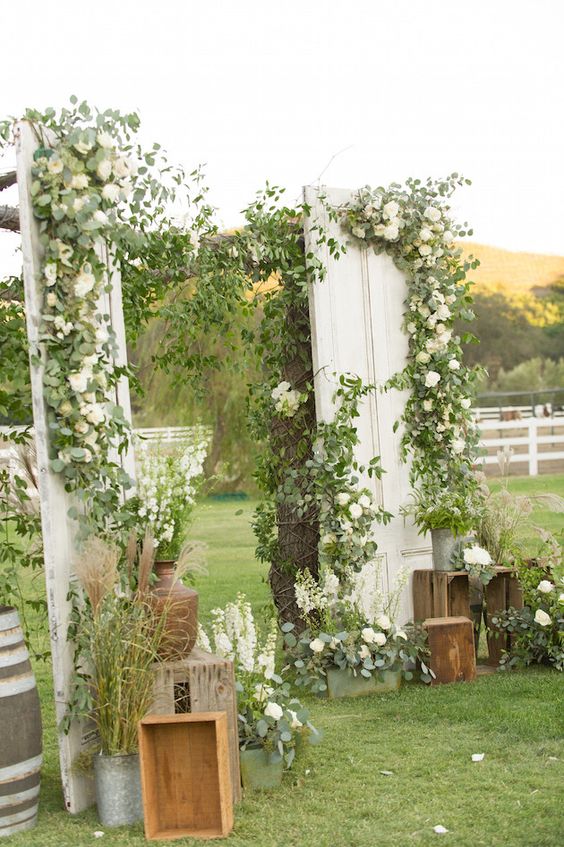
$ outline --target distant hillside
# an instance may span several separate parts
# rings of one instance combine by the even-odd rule
[[[547,255],[506,250],[473,242],[460,242],[465,256],[471,254],[480,260],[480,267],[471,273],[471,277],[476,283],[476,292],[497,291],[508,293],[508,289],[521,292],[539,290],[538,293],[557,283],[564,284],[564,256]]]

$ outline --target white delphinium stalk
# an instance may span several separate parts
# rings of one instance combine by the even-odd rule
[[[263,646],[262,650],[257,657],[257,667],[263,669],[265,679],[271,680],[275,672],[275,655],[278,630],[276,619],[273,619],[269,633]]]
[[[369,625],[374,624],[384,608],[385,604],[384,594],[381,587],[382,581],[381,574],[383,558],[379,557],[364,564],[360,571],[352,573],[350,577],[351,589],[349,595],[344,598],[346,603]]]

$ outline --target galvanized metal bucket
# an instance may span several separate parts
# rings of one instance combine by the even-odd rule
[[[281,758],[274,761],[269,753],[263,749],[246,749],[240,751],[240,767],[243,787],[248,790],[265,790],[279,787],[282,781],[284,763]]]
[[[138,754],[110,756],[100,754],[94,757],[94,765],[97,806],[99,819],[102,824],[109,827],[133,824],[143,819],[143,811],[141,790],[139,758]]]
[[[457,544],[457,539],[449,529],[431,529],[433,568],[438,571],[449,571],[453,569],[451,560]]]

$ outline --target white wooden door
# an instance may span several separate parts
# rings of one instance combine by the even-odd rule
[[[330,221],[319,197],[321,192],[332,207],[348,203],[353,198],[353,191],[341,189],[319,189],[307,187],[304,200],[311,206],[311,218],[305,222],[306,250],[315,253],[326,266],[326,278],[311,287],[310,309],[317,418],[331,421],[334,409],[333,400],[339,374],[347,373],[358,375],[364,383],[383,385],[389,377],[404,367],[408,349],[408,340],[401,327],[407,289],[405,279],[390,257],[349,244],[346,253],[337,260],[331,258],[326,247],[316,246],[316,232],[310,229],[317,219],[339,242],[347,242],[347,235],[337,222]],[[406,398],[404,393],[394,390],[389,392],[374,392],[364,401],[357,424],[360,440],[356,458],[365,465],[378,454],[385,472],[381,480],[366,478],[363,482],[373,491],[378,503],[395,516],[387,526],[375,525],[374,535],[379,551],[384,557],[384,574],[389,586],[401,568],[413,569],[431,567],[430,537],[419,535],[412,521],[399,515],[400,506],[409,502],[409,466],[402,462],[400,455],[401,428],[393,433],[393,424],[401,415]],[[398,620],[403,623],[412,616],[411,581],[403,592]]]

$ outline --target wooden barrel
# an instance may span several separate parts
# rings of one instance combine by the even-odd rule
[[[42,734],[39,698],[17,611],[10,607],[0,606],[0,838],[35,826],[37,817],[42,756]]]

